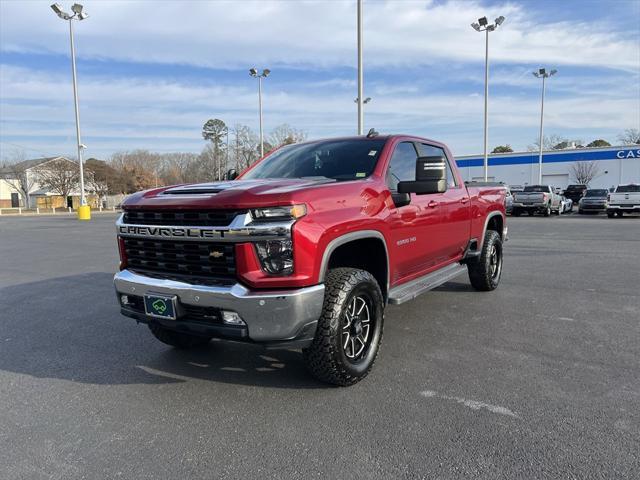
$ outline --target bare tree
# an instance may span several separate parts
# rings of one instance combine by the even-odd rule
[[[232,131],[233,137],[233,152],[237,170],[243,170],[247,168],[257,161],[259,157],[259,140],[258,135],[247,126],[243,125],[235,125]]]
[[[622,145],[640,145],[640,129],[636,129],[630,128],[632,129],[626,129],[623,133],[618,136],[618,140],[620,141]]]
[[[70,193],[78,186],[79,178],[79,169],[76,163],[66,159],[60,158],[45,163],[41,166],[36,168],[37,182],[40,185],[63,197],[65,202]]]
[[[589,185],[590,182],[599,175],[600,171],[598,164],[594,161],[579,161],[573,163],[570,168],[572,174],[578,184]]]
[[[84,171],[85,177],[85,184],[89,190],[96,194],[96,195],[101,202],[110,193],[117,193],[116,187],[119,181],[119,174],[115,169],[105,162],[94,158],[91,158],[85,161]]]
[[[22,200],[22,204],[28,209],[30,206],[30,193],[36,183],[36,178],[28,170],[29,164],[25,162],[27,158],[23,150],[16,150],[7,163],[9,164],[1,170],[0,177],[4,179],[11,190],[19,194]]]
[[[119,173],[120,179],[118,189],[123,193],[131,193],[153,187],[160,184],[159,172],[161,165],[161,156],[156,153],[150,152],[146,150],[134,150],[136,151],[114,153],[111,158],[109,164]]]
[[[294,128],[287,124],[283,124],[276,127],[269,136],[269,143],[275,148],[284,145],[302,142],[306,140],[306,132]]]

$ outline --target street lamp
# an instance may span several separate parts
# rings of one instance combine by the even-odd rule
[[[72,14],[65,12],[59,4],[56,3],[50,6],[59,18],[69,22],[71,52],[72,74],[75,112],[78,157],[80,173],[80,182],[81,204],[78,210],[78,218],[82,220],[90,220],[90,208],[87,204],[85,194],[83,165],[82,150],[87,147],[81,141],[77,85],[74,37],[73,32],[73,20],[81,21],[87,18],[88,14],[83,11],[83,5],[75,3],[72,7]]]
[[[542,78],[541,110],[540,119],[539,146],[539,169],[538,184],[542,184],[542,174],[543,152],[543,121],[544,109],[545,87],[545,80],[550,77],[556,74],[557,70],[553,69],[548,72],[545,68],[541,68],[531,73],[537,78]]]
[[[363,0],[357,0],[357,82],[358,96],[356,99],[358,106],[358,135],[364,135],[364,114],[363,83]]]
[[[263,126],[262,101],[262,79],[267,77],[271,71],[268,69],[264,69],[260,75],[255,67],[248,70],[251,76],[258,79],[258,85],[259,107],[259,124],[260,146],[260,157],[264,156]]]
[[[495,19],[494,23],[489,24],[486,17],[481,17],[478,21],[471,24],[473,29],[479,32],[485,32],[486,37],[485,48],[485,80],[484,103],[484,180],[488,181],[488,87],[489,65],[489,33],[495,30],[504,22],[505,18],[504,16],[500,16]]]

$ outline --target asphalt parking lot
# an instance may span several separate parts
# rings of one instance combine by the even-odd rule
[[[181,478],[639,478],[640,474],[640,218],[607,219],[601,216],[526,217],[511,219],[501,288],[492,293],[475,293],[464,276],[403,306],[388,308],[382,350],[372,375],[352,388],[332,388],[314,381],[306,373],[296,351],[266,351],[256,346],[213,342],[203,350],[179,352],[156,341],[145,327],[119,315],[111,280],[117,264],[114,215],[102,215],[85,224],[68,217],[0,218],[0,477],[8,479]]]

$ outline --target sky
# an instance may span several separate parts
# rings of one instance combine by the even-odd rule
[[[207,118],[220,118],[231,126],[241,122],[258,131],[257,81],[248,74],[249,67],[270,68],[271,74],[264,82],[264,119],[266,132],[283,123],[305,131],[310,139],[357,133],[356,2],[347,0],[124,1],[88,0],[83,5],[90,18],[74,23],[82,135],[87,157],[108,158],[113,152],[140,149],[162,152],[199,152],[205,144],[200,131]],[[508,143],[517,151],[524,150],[538,138],[541,84],[530,72],[542,66],[559,70],[547,83],[544,132],[587,142],[601,137],[615,145],[617,135],[627,128],[640,128],[640,0],[511,0],[364,0],[364,96],[373,98],[365,107],[365,129],[375,127],[379,132],[415,134],[447,143],[455,155],[479,154],[483,148],[484,35],[469,27],[478,17],[507,17],[502,26],[490,34],[489,148]],[[75,156],[75,132],[68,24],[54,15],[47,0],[0,0],[0,159],[12,159],[20,150],[29,158],[58,155]],[[61,2],[68,11],[72,2]]]

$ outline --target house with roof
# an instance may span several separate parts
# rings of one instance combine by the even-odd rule
[[[78,183],[73,176],[69,176],[69,172],[75,172],[78,167],[78,163],[63,156],[45,157],[27,160],[10,165],[0,169],[0,208],[77,208],[80,204],[80,192]],[[95,195],[88,194],[87,201],[90,205],[97,202]],[[65,191],[66,195],[61,194]]]

